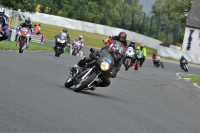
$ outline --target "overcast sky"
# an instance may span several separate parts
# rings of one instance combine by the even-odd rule
[[[155,2],[157,0],[140,0],[140,2],[139,3],[143,5],[143,10],[145,13],[149,13],[151,11],[152,7],[152,6]]]

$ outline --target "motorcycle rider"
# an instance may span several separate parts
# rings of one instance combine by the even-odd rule
[[[119,41],[127,48],[127,43],[126,39],[127,35],[125,32],[121,32],[117,35],[119,36],[115,36],[111,38],[114,40],[118,40]]]
[[[62,34],[66,36],[66,43],[64,44],[63,51],[67,50],[66,49],[66,46],[70,46],[70,39],[67,28],[64,28],[63,31],[62,31],[58,34],[53,37],[56,38],[55,41],[55,45],[54,43],[53,48],[55,51],[55,48],[57,40],[56,39],[57,39],[57,35],[58,37],[61,33]]]
[[[141,52],[142,52],[143,56],[143,57],[140,62],[140,66],[141,68],[145,60],[146,56],[146,49],[144,44],[139,44],[141,45],[137,47],[136,50],[136,51]]]
[[[132,47],[134,51],[136,49],[135,42],[133,39],[128,46],[128,47]]]
[[[182,61],[185,60],[186,60],[186,64],[188,64],[188,62],[186,58],[182,55],[180,59],[180,66],[183,70],[183,65]]]
[[[122,48],[118,48],[120,49],[115,49],[117,50],[110,52],[112,51],[107,52],[113,57],[114,62],[114,66],[111,73],[101,78],[102,82],[99,82],[95,81],[94,84],[93,88],[89,88],[92,90],[95,90],[95,87],[106,87],[110,85],[110,78],[115,78],[117,74],[120,69],[121,65],[121,59],[123,58],[124,54],[124,49]],[[101,55],[102,50],[97,51],[92,48],[91,47],[90,52],[91,52],[89,56],[90,57],[84,57],[78,62],[77,66],[82,67],[86,65],[88,65],[94,60],[100,57]]]
[[[5,9],[2,7],[0,7],[0,24],[2,24],[2,29],[3,33],[0,33],[0,34],[4,35],[0,38],[0,42],[1,41],[8,39],[9,35],[9,28],[8,30],[9,26],[9,20],[7,15],[5,15]]]
[[[107,46],[111,45],[114,41],[112,37],[114,36],[112,35],[110,35],[109,38],[104,41],[103,39],[103,44]]]
[[[29,18],[28,16],[26,19],[25,17],[25,22],[21,23],[16,29],[17,29],[17,33],[21,28],[25,27],[29,29],[30,33],[34,32],[32,31],[34,27],[33,27],[31,23],[32,23],[31,20],[30,16]],[[28,41],[26,44],[26,48],[28,48]],[[30,36],[29,41],[30,43],[31,38]],[[17,34],[16,37],[18,36]],[[17,42],[16,45],[17,47]]]
[[[156,52],[153,52],[152,59],[152,60],[155,66],[156,61],[155,63],[155,60],[158,55],[159,56]]]

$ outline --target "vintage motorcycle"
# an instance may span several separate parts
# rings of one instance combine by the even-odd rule
[[[27,44],[29,43],[29,39],[31,35],[31,33],[29,29],[25,27],[21,28],[17,33],[18,35],[16,41],[17,41],[17,45],[19,49],[19,53],[23,53],[23,51],[26,47],[27,49]]]
[[[164,66],[163,62],[160,61],[160,56],[156,56],[154,63],[155,66],[157,67],[162,66],[160,67],[164,68]]]
[[[128,47],[128,48],[125,53],[124,64],[126,72],[132,65],[132,61],[134,60],[134,58],[135,53],[133,47]]]
[[[92,88],[93,86],[94,88],[94,82],[97,81],[97,82],[101,82],[101,77],[103,77],[107,75],[111,72],[114,65],[114,61],[111,55],[107,52],[103,50],[99,55],[100,55],[99,58],[96,59],[92,61],[85,66],[83,67],[79,67],[76,65],[71,67],[70,69],[70,73],[69,77],[66,81],[65,83],[65,87],[69,88],[74,85],[75,85],[74,91],[77,92],[79,92],[83,90],[87,90]]]
[[[55,36],[56,40],[55,39],[55,44],[54,48],[53,48],[55,52],[55,56],[58,57],[63,53],[65,52],[64,46],[65,47],[66,47],[68,42],[67,34],[62,32],[63,33],[58,34],[60,35]]]
[[[188,67],[187,62],[184,58],[182,61],[182,69],[186,72],[188,72]]]

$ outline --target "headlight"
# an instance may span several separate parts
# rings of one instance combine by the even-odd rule
[[[65,43],[65,40],[61,40],[58,38],[57,37],[57,41],[61,43]]]
[[[104,69],[104,71],[109,69],[109,64],[106,62],[102,62],[100,66],[103,71]]]

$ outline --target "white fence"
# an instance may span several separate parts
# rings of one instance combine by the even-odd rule
[[[158,49],[158,54],[159,54],[164,57],[168,57],[174,59],[179,60],[182,55],[190,62],[200,64],[200,54],[198,55],[199,54],[194,54],[188,51],[183,51],[176,49],[169,48],[167,47],[159,46]]]
[[[108,35],[112,34],[113,35],[117,35],[119,32],[124,31],[127,33],[127,39],[130,40],[135,40],[136,42],[143,43],[149,47],[157,49],[160,43],[162,43],[161,41],[145,36],[137,33],[122,29],[118,28],[111,27],[98,24],[91,23],[77,20],[66,18],[58,16],[51,15],[40,13],[31,14],[29,13],[24,13],[24,15],[29,16],[31,16],[33,21],[48,24],[58,26],[66,27],[72,29],[73,29],[95,33],[104,35]]]
[[[111,27],[98,24],[91,23],[77,20],[66,18],[58,16],[51,15],[40,13],[31,14],[29,13],[23,13],[23,15],[32,17],[32,19],[33,21],[47,24],[58,26],[67,27],[67,28],[79,30],[94,33],[106,35],[111,35],[109,34],[115,35],[122,31],[125,31],[127,34],[127,39],[130,40],[134,40],[139,43],[143,43],[147,46],[156,49],[158,49],[158,53],[162,56],[165,57],[169,57],[177,60],[180,59],[181,55],[184,55],[188,60],[189,61],[195,63],[200,64],[200,55],[194,54],[190,52],[186,51],[184,52],[180,50],[165,47],[158,45],[162,43],[161,41],[142,35],[134,32],[118,28]]]

